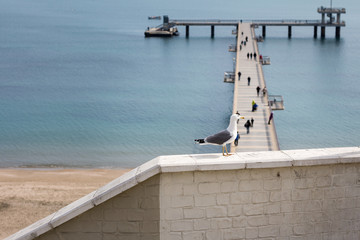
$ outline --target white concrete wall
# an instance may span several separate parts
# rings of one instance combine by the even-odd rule
[[[204,239],[208,240],[265,239],[283,240],[288,239],[337,239],[360,239],[360,164],[341,164],[317,166],[235,170],[227,171],[199,171],[180,173],[167,173],[161,175],[160,200],[160,220],[161,239],[176,240]]]
[[[237,153],[229,157],[224,157],[219,154],[185,155],[179,156],[162,156],[152,160],[134,169],[106,185],[9,237],[5,240],[27,240],[36,239],[47,240],[94,239],[113,240],[117,239],[136,240],[213,240],[257,239],[270,240],[328,239],[345,240],[360,239],[360,148],[339,148],[261,152]]]

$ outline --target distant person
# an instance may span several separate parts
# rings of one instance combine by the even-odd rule
[[[237,111],[236,114],[238,115],[242,115]],[[240,119],[238,119],[237,122],[238,125]]]
[[[240,81],[241,76],[241,72],[239,70],[238,75],[238,80]]]
[[[247,43],[248,41],[248,37],[247,35],[245,39],[246,41]]]
[[[249,75],[248,80],[248,86],[250,86],[251,79]]]
[[[242,49],[242,45],[239,46],[241,52]]]
[[[244,126],[247,130],[247,134],[249,134],[250,130],[249,130],[251,125],[250,120],[246,120],[248,121],[244,124]]]
[[[260,87],[258,85],[256,89],[257,93],[258,98],[259,97],[260,89]]]
[[[258,106],[254,100],[252,102],[252,112],[256,111]]]
[[[267,90],[265,86],[262,91],[263,93],[264,98],[265,97],[267,92]]]
[[[272,111],[269,117],[268,124],[269,126],[270,124],[270,123],[273,118],[273,113]]]
[[[246,42],[244,42],[244,46],[246,46]]]
[[[256,53],[252,54],[254,55],[254,60],[256,60],[257,53],[256,55]]]
[[[239,132],[237,132],[237,134],[236,138],[234,142],[235,146],[238,146],[238,141],[240,138]]]
[[[247,59],[249,59],[250,54],[248,52],[247,55]]]
[[[254,119],[252,117],[251,119],[251,127],[253,127],[254,123]]]
[[[241,32],[241,36],[242,35],[245,33]]]
[[[250,59],[252,59],[253,54],[251,52],[250,55]]]

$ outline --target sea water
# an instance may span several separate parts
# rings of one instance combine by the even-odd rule
[[[233,85],[223,83],[223,72],[232,70],[234,54],[227,51],[229,45],[235,43],[235,37],[231,33],[232,27],[215,27],[215,38],[210,39],[210,27],[190,27],[190,38],[186,39],[183,27],[178,27],[182,35],[169,39],[143,37],[145,27],[158,25],[162,21],[148,21],[147,16],[168,14],[172,19],[321,19],[316,10],[319,5],[328,6],[328,1],[317,2],[261,1],[194,2],[189,0],[173,3],[164,0],[148,1],[87,1],[83,0],[69,1],[40,0],[35,1],[15,0],[2,0],[0,7],[0,167],[32,166],[89,167],[134,167],[159,155],[217,152],[221,152],[221,147],[194,145],[193,140],[226,128],[232,111]],[[283,95],[285,102],[285,110],[275,112],[275,122],[281,149],[348,146],[358,146],[360,113],[358,100],[360,95],[357,39],[360,35],[358,23],[360,8],[355,0],[340,3],[348,10],[341,20],[346,20],[347,26],[341,29],[341,38],[338,42],[334,37],[334,29],[327,29],[325,40],[312,38],[313,28],[293,28],[293,39],[287,39],[287,28],[267,27],[267,39],[259,45],[260,53],[271,57],[271,65],[263,67],[269,93]]]

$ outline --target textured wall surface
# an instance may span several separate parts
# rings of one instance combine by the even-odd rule
[[[308,239],[360,239],[360,164],[338,164],[332,165],[239,170],[174,173],[166,173],[161,175],[160,202],[161,208],[160,213],[161,239],[178,240],[202,239],[211,240],[252,239],[272,239],[281,240],[289,239],[293,240]]]
[[[71,240],[110,240],[114,239],[141,240],[159,239],[159,181],[160,177],[157,175],[142,183],[99,205],[71,220],[37,238],[40,240]]]

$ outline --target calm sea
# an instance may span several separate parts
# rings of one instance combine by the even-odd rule
[[[189,40],[184,37],[184,28],[180,27],[181,36],[172,39],[144,38],[143,33],[146,27],[159,25],[162,21],[148,21],[147,16],[168,14],[173,19],[203,19],[208,18],[231,19],[321,19],[316,10],[320,5],[329,6],[329,1],[306,2],[280,1],[221,1],[193,1],[187,0],[175,2],[162,0],[146,1],[108,1],[2,0],[0,7],[0,167],[30,166],[89,167],[134,167],[159,155],[216,152],[221,152],[221,147],[193,145],[193,139],[206,136],[216,131],[226,128],[232,109],[233,85],[223,83],[223,72],[233,68],[233,54],[227,51],[229,45],[236,41],[231,34],[232,28],[220,27],[215,29],[215,38],[211,40],[209,27],[191,27]],[[350,146],[358,146],[360,137],[360,105],[358,101],[360,94],[358,58],[360,51],[358,45],[360,34],[359,20],[360,2],[354,0],[332,3],[347,8],[347,13],[342,18],[348,25],[342,29],[340,42],[334,39],[334,29],[327,29],[327,39],[312,39],[313,28],[293,28],[293,39],[287,39],[287,28],[267,27],[267,39],[258,46],[262,54],[270,56],[272,65],[263,67],[269,93],[284,95],[286,111],[275,112],[276,127],[281,149]]]

